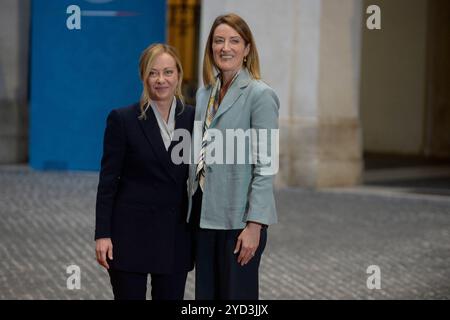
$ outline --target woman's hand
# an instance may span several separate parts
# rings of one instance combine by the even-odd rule
[[[248,222],[246,227],[244,229],[240,234],[238,238],[236,246],[233,254],[240,252],[238,258],[237,262],[243,266],[249,262],[253,257],[259,245],[260,240],[260,236],[262,225],[258,223],[254,222]]]
[[[113,248],[111,238],[101,238],[96,240],[96,256],[98,263],[107,269],[109,269],[109,266],[106,260],[107,255],[110,260],[113,260],[113,254],[112,250]]]

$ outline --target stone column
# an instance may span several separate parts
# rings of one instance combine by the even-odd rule
[[[28,59],[29,25],[29,19],[30,5],[29,0],[3,0],[0,5],[0,163],[18,163],[27,161],[28,147]]]
[[[212,22],[217,15],[234,11],[246,20],[254,34],[261,61],[263,79],[278,92],[281,101],[280,118],[280,170],[276,180],[278,186],[300,186],[316,188],[338,186],[350,186],[359,183],[362,170],[362,156],[361,133],[359,118],[359,87],[362,16],[363,12],[362,2],[358,0],[247,0],[243,2],[227,0],[208,0],[202,2],[201,40],[200,47],[202,52]]]

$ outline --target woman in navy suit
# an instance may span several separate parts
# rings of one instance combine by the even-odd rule
[[[190,230],[186,223],[187,207],[187,196],[186,183],[188,176],[188,165],[184,163],[174,162],[171,157],[172,150],[177,143],[173,137],[175,131],[192,132],[194,108],[182,103],[181,86],[183,75],[182,67],[176,51],[170,46],[163,44],[154,44],[143,51],[140,60],[140,76],[143,83],[143,91],[141,101],[133,105],[111,111],[107,119],[96,203],[96,228],[95,233],[97,262],[108,270],[115,299],[146,299],[147,277],[151,273],[152,300],[183,300],[187,274],[193,267]],[[182,151],[174,154],[182,156]]]

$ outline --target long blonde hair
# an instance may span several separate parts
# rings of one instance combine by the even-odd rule
[[[150,93],[150,88],[147,80],[149,76],[155,60],[157,56],[163,53],[167,53],[173,57],[175,61],[178,73],[178,83],[175,91],[175,95],[183,104],[184,98],[182,94],[182,87],[183,71],[180,59],[178,54],[175,48],[167,44],[155,43],[146,48],[142,53],[139,62],[140,78],[143,84],[143,90],[141,95],[140,104],[140,109],[141,113],[139,119],[146,119],[146,106],[151,102]]]
[[[247,68],[250,74],[253,79],[261,79],[260,71],[259,58],[254,38],[248,25],[241,17],[233,13],[218,16],[213,23],[207,40],[205,50],[203,62],[203,82],[205,86],[211,85],[214,83],[215,79],[214,69],[218,69],[217,65],[215,64],[212,49],[213,37],[215,29],[221,24],[226,24],[234,29],[243,39],[246,46],[250,43],[250,50],[243,64],[243,67]]]

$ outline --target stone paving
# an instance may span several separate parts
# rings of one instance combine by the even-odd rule
[[[392,192],[377,192],[371,189],[355,188],[326,190],[290,189],[277,190],[276,197],[280,223],[270,227],[267,247],[262,261],[260,279],[260,299],[450,299],[450,196],[409,195]],[[96,263],[93,238],[95,197],[98,180],[98,173],[36,172],[25,166],[0,166],[0,299],[111,299],[112,295],[107,272]],[[79,266],[81,273],[81,288],[71,290],[67,288],[67,268],[71,265]],[[381,289],[369,289],[367,268],[372,265],[379,266]],[[192,271],[188,278],[185,299],[193,299],[194,279]]]

